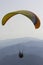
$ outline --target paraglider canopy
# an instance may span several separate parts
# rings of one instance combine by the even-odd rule
[[[2,20],[2,25],[5,25],[8,20],[13,16],[18,15],[16,14],[21,14],[27,17],[33,22],[35,29],[38,29],[40,26],[40,21],[38,17],[37,18],[36,14],[33,13],[33,12],[25,10],[18,10],[20,11],[11,12],[5,15]]]

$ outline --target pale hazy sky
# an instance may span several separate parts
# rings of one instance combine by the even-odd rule
[[[0,0],[0,40],[3,39],[11,39],[14,38],[12,39],[16,38],[27,37],[32,37],[36,38],[43,39],[43,0]],[[41,24],[40,28],[39,29],[35,29],[33,24],[29,19],[24,16],[19,14],[20,15],[16,15],[15,17],[13,17],[10,19],[9,20],[6,24],[7,25],[3,26],[2,26],[1,22],[2,24],[2,19],[5,14],[11,12],[12,12],[17,10],[28,10],[33,12],[40,18]]]

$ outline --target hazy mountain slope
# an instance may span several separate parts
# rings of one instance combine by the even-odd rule
[[[43,40],[41,40],[30,38],[20,38],[22,39],[17,39],[13,40],[15,39],[11,40],[5,40],[4,42],[4,40],[0,42],[1,43],[0,46],[1,47],[0,50],[0,65],[4,65],[2,64],[6,65],[36,65],[34,64],[39,65],[43,65]],[[24,58],[22,59],[21,60],[18,56],[19,51],[23,51],[24,55]],[[3,45],[2,46],[2,44],[3,44]],[[16,63],[17,63],[18,64],[16,64]]]
[[[0,61],[0,65],[43,65],[43,58],[39,57],[41,56],[31,55],[25,55],[23,59],[21,59],[15,54],[13,55],[7,56]]]

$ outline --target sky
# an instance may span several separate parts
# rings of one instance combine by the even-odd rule
[[[43,0],[0,0],[0,40],[11,39],[19,38],[30,37],[41,39],[43,40]],[[28,18],[24,16],[19,14],[19,15],[14,16],[10,19],[8,21],[5,26],[2,26],[1,22],[2,24],[2,19],[4,15],[10,12],[17,11],[18,10],[26,10],[34,12],[39,18],[41,23],[41,25],[39,29],[35,29],[33,24]]]

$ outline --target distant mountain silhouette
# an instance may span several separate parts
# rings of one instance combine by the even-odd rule
[[[21,39],[17,39],[13,40],[15,39],[11,40],[6,40],[0,41],[0,48],[1,46],[0,51],[0,65],[43,65],[43,40],[36,39],[32,38],[19,38]],[[19,53],[19,51],[23,51],[24,56],[23,59],[20,59],[18,55]],[[2,46],[2,44],[3,44],[3,45]]]
[[[14,45],[14,44],[19,44],[19,43],[27,43],[28,42],[29,44],[28,45],[30,45],[30,44],[34,46],[43,46],[43,40],[40,40],[35,38],[29,38],[29,37],[25,37],[25,38],[17,38],[17,39],[7,39],[7,40],[0,40],[0,49],[8,46],[7,46]],[[26,44],[27,45],[27,44]]]

